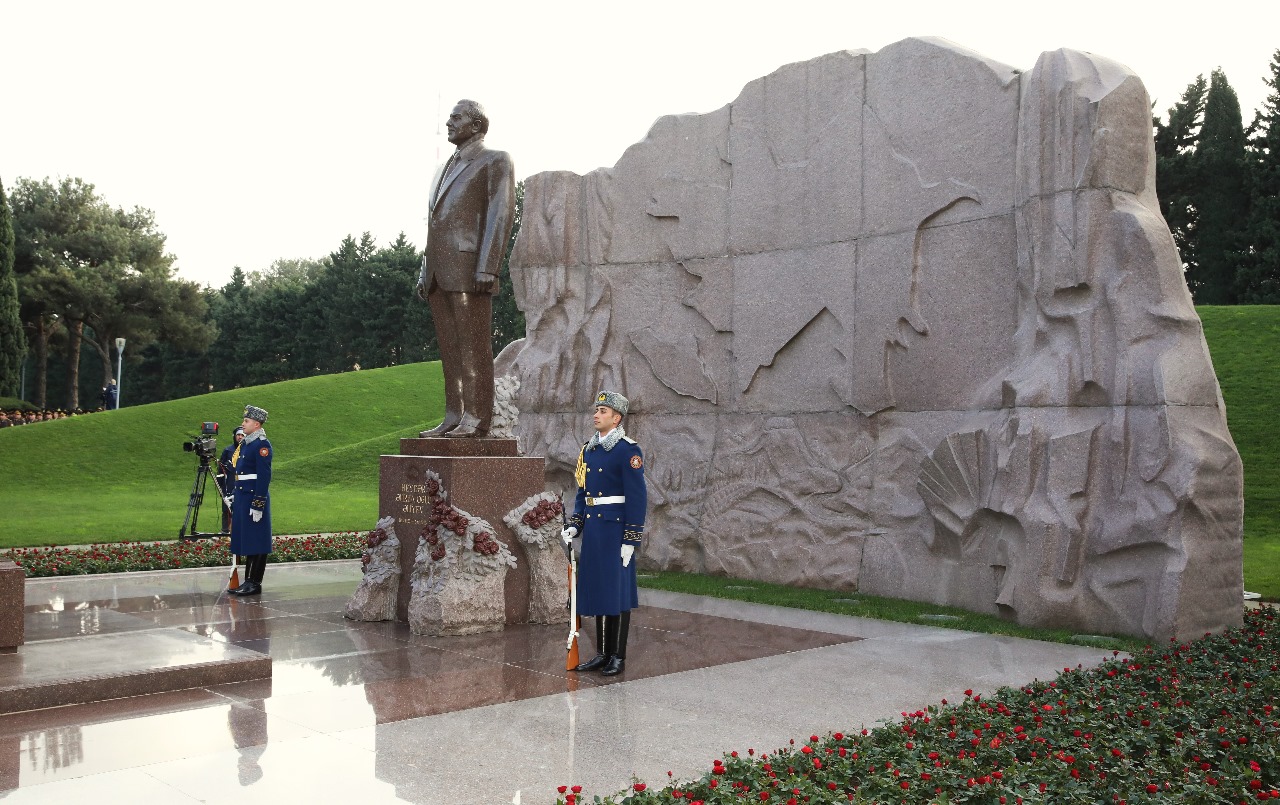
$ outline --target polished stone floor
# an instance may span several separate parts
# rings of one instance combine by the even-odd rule
[[[634,617],[626,674],[613,679],[565,673],[562,626],[521,626],[491,635],[446,638],[414,637],[402,624],[345,622],[341,609],[360,578],[358,562],[271,565],[260,601],[219,597],[222,571],[180,571],[27,582],[28,647],[57,650],[60,665],[129,663],[118,649],[126,638],[175,638],[175,651],[214,651],[220,645],[271,656],[272,678],[0,715],[0,797],[4,802],[185,803],[282,802],[551,803],[558,784],[582,784],[588,795],[610,793],[626,786],[634,775],[654,781],[699,775],[723,752],[751,747],[769,750],[797,736],[859,727],[973,688],[981,691],[1051,676],[1063,667],[1102,660],[1099,650],[648,591]]]

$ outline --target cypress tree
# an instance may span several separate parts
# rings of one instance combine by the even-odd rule
[[[1246,184],[1245,135],[1238,97],[1220,68],[1212,72],[1205,104],[1204,120],[1197,143],[1194,162],[1197,185],[1191,197],[1196,210],[1195,249],[1196,265],[1188,270],[1188,283],[1198,304],[1231,304],[1235,302],[1235,276],[1239,261],[1240,242],[1248,214],[1249,200]]]
[[[1263,81],[1272,89],[1250,128],[1252,135],[1248,148],[1249,168],[1250,214],[1243,235],[1244,245],[1239,256],[1240,266],[1236,276],[1235,291],[1239,302],[1253,304],[1280,304],[1280,48],[1274,54],[1270,65],[1271,75]]]
[[[10,212],[2,181],[0,181],[0,396],[17,396],[20,387],[22,366],[27,348],[21,321],[15,270],[15,236]]]
[[[1168,110],[1168,124],[1163,124],[1158,119],[1154,121],[1158,195],[1162,212],[1178,246],[1185,270],[1191,271],[1197,265],[1195,236],[1197,217],[1193,197],[1197,184],[1194,161],[1196,140],[1203,122],[1207,84],[1202,74],[1185,89],[1180,101]]]

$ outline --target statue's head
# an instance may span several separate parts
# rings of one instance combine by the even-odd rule
[[[489,127],[489,120],[482,105],[475,101],[463,99],[456,104],[446,124],[449,142],[460,145],[478,135],[485,135]]]

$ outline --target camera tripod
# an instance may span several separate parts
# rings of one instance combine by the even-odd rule
[[[211,457],[201,455],[199,465],[196,471],[196,475],[190,495],[185,520],[178,534],[179,539],[194,539],[217,536],[226,536],[230,532],[221,530],[216,532],[198,532],[198,518],[199,510],[203,500],[208,479],[211,474]],[[225,505],[225,494],[221,488],[216,475],[214,475],[214,484],[220,504]],[[189,523],[191,529],[188,535],[187,528]]]

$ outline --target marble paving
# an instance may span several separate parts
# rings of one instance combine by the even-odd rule
[[[588,795],[613,793],[637,777],[652,781],[701,775],[722,752],[753,747],[764,751],[811,733],[854,729],[940,699],[1051,676],[1062,667],[1101,661],[1100,650],[643,590],[624,676],[613,679],[564,672],[563,628],[528,625],[492,635],[436,638],[411,635],[403,624],[345,622],[340,613],[361,572],[356,561],[269,566],[262,600],[230,600],[218,596],[222,571],[186,571],[27,581],[27,645],[59,647],[62,663],[118,663],[102,642],[146,635],[187,645],[231,647],[271,657],[272,678],[0,715],[0,799],[7,803],[230,803],[318,801],[441,803],[552,803],[557,784],[581,784]]]

